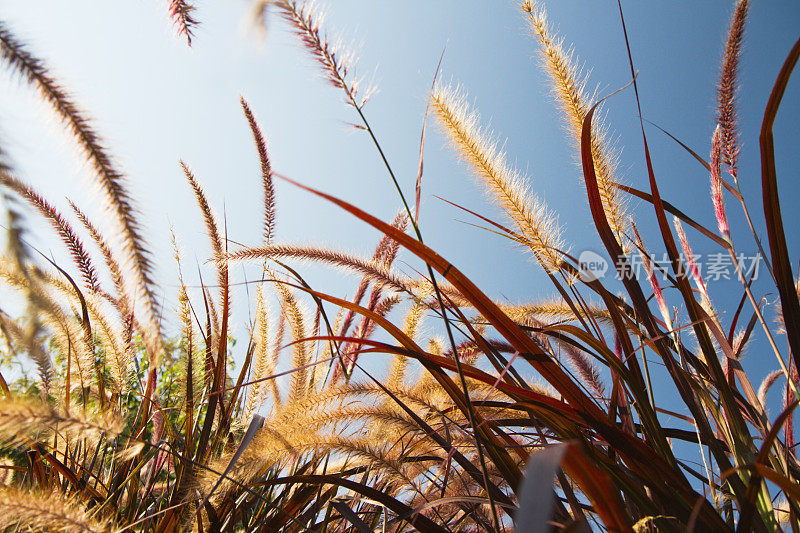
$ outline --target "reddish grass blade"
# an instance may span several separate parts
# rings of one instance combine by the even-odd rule
[[[585,411],[587,415],[598,420],[605,420],[606,416],[554,362],[532,340],[523,330],[498,308],[496,304],[454,266],[433,250],[417,240],[375,217],[352,205],[332,196],[301,184],[283,176],[279,177],[302,189],[331,202],[391,237],[401,245],[422,259],[452,284],[491,324],[504,337],[522,354],[537,357],[533,365],[542,376],[562,394],[574,408]]]
[[[796,502],[800,502],[800,485],[790,479],[784,475],[774,470],[763,464],[759,463],[750,467],[750,470],[756,472],[763,477],[774,483],[783,490],[787,497]]]
[[[677,217],[719,245],[726,249],[730,248],[730,244],[725,240],[721,238],[716,234],[695,221],[672,204],[662,199],[662,204],[665,211]],[[613,184],[618,188],[636,197],[646,201],[652,204],[654,200],[652,195],[638,189],[621,184]]]
[[[800,307],[786,241],[781,212],[774,150],[773,127],[781,102],[793,70],[800,56],[800,38],[790,51],[773,86],[765,111],[759,139],[760,143],[762,174],[763,205],[772,261],[773,270],[781,301],[781,306],[786,326],[786,333],[796,368],[800,366]]]
[[[595,510],[609,531],[615,531],[624,532],[633,531],[626,510],[614,485],[608,474],[596,467],[596,463],[587,457],[576,444],[570,444],[562,462],[563,467],[568,474],[579,486],[592,503]]]

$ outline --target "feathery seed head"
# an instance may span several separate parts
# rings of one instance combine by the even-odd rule
[[[334,86],[342,89],[345,93],[347,102],[360,110],[375,90],[371,87],[359,94],[358,80],[353,79],[354,54],[340,45],[332,43],[322,28],[324,18],[313,2],[305,3],[299,3],[293,0],[277,0],[272,3],[280,10],[286,20],[293,25],[297,34],[311,54],[323,68],[327,80]]]
[[[57,492],[46,492],[8,487],[3,487],[0,491],[0,529],[5,530],[15,528],[20,530],[68,532],[100,533],[114,530],[113,524],[109,520],[98,518],[92,510],[86,508],[85,504],[78,497],[69,497]]]
[[[432,107],[445,134],[493,198],[516,225],[526,244],[546,269],[554,271],[559,269],[561,262],[561,252],[566,250],[556,218],[539,199],[530,193],[526,177],[507,163],[505,154],[489,130],[480,126],[478,113],[471,110],[464,95],[456,88],[436,84],[432,96]]]
[[[673,220],[674,226],[678,235],[685,261],[691,275],[704,298],[708,300],[709,298],[706,286],[701,274],[699,266],[698,266],[684,230],[682,224],[678,218],[674,216]]]
[[[58,210],[33,188],[7,173],[3,172],[0,176],[0,182],[26,200],[46,218],[67,247],[72,258],[79,270],[85,284],[91,291],[97,292],[99,283],[96,271],[89,255],[83,243],[71,225]]]
[[[121,430],[121,423],[112,413],[99,411],[81,413],[78,407],[69,413],[59,411],[54,407],[42,402],[17,399],[9,400],[0,400],[0,435],[9,440],[15,441],[21,438],[35,438],[45,437],[54,433],[63,435],[68,432],[81,437],[96,438],[100,436],[116,436]]]
[[[70,206],[78,219],[87,231],[97,247],[100,250],[110,274],[112,282],[114,286],[116,299],[114,304],[123,320],[128,320],[132,315],[133,311],[125,289],[125,282],[122,269],[120,264],[107,241],[100,231],[82,210],[73,202],[69,201]]]
[[[187,44],[191,47],[194,28],[198,23],[192,14],[195,8],[193,5],[185,0],[169,0],[169,7],[170,15],[176,28],[178,35],[182,36],[187,40]]]
[[[780,377],[784,375],[783,370],[775,370],[766,376],[759,387],[757,394],[758,399],[759,398],[762,408],[766,409],[766,400],[767,394],[769,390]]]
[[[259,285],[256,292],[256,309],[255,324],[253,328],[253,333],[255,348],[253,358],[253,369],[250,380],[254,382],[250,387],[243,418],[244,421],[250,420],[265,400],[269,389],[269,384],[262,379],[270,376],[274,370],[274,362],[269,351],[270,339],[268,321],[269,314],[264,285]]]
[[[246,118],[250,127],[259,157],[261,165],[262,179],[262,183],[264,191],[265,216],[264,223],[264,239],[266,244],[270,244],[274,237],[275,229],[275,192],[271,164],[268,155],[267,147],[265,139],[261,129],[253,113],[244,97],[240,97],[240,101]]]
[[[725,49],[717,91],[718,102],[717,119],[720,129],[720,141],[722,158],[730,173],[736,181],[738,170],[738,160],[740,149],[738,139],[739,135],[736,102],[739,63],[745,26],[749,5],[749,0],[738,0],[732,17]]]
[[[720,155],[722,150],[722,128],[718,125],[713,135],[710,161],[711,169],[711,193],[715,216],[720,233],[725,239],[730,240],[730,231],[724,204],[723,189],[721,173]]]
[[[594,100],[595,95],[587,95],[586,88],[588,77],[576,64],[572,50],[564,47],[563,39],[554,34],[549,25],[545,10],[534,2],[526,0],[521,3],[521,9],[528,17],[531,30],[541,45],[540,50],[542,66],[550,79],[554,94],[564,116],[568,132],[572,136],[575,146],[580,149],[583,122]],[[599,121],[595,121],[592,126],[592,136],[591,151],[597,177],[598,186],[606,217],[620,245],[625,248],[622,237],[625,233],[629,222],[626,213],[627,206],[615,184],[619,156],[616,148],[608,140],[607,128]]]

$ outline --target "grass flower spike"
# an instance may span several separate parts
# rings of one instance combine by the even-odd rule
[[[749,7],[749,0],[738,0],[735,7],[727,39],[717,91],[718,95],[718,105],[717,118],[720,129],[720,149],[722,156],[722,160],[735,180],[738,180],[739,138],[736,102],[739,64],[746,20]]]
[[[711,153],[711,193],[715,216],[720,233],[725,239],[730,240],[730,230],[724,203],[720,156],[723,147],[722,138],[722,128],[717,127],[713,135]]]
[[[530,0],[524,0],[521,5],[522,11],[526,14],[532,33],[539,41],[542,66],[550,79],[555,96],[565,119],[568,132],[573,138],[576,147],[580,147],[581,132],[584,120],[593,103],[592,97],[586,94],[587,78],[576,65],[571,50],[565,49],[561,38],[554,34],[550,28],[545,9]],[[627,229],[628,221],[625,202],[620,192],[615,186],[618,155],[614,149],[609,146],[605,129],[602,125],[593,125],[591,149],[601,198],[607,219],[619,243],[624,248],[623,236]]]
[[[505,154],[489,130],[480,126],[478,114],[469,108],[464,95],[460,94],[456,89],[439,84],[434,89],[432,96],[432,107],[445,134],[491,196],[514,223],[533,254],[548,269],[554,271],[560,268],[562,251],[566,250],[556,218],[547,209],[543,202],[531,194],[526,177],[507,163]]]

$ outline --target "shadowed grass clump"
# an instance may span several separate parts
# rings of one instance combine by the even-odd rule
[[[389,222],[335,197],[299,184],[273,168],[264,134],[245,98],[240,101],[259,158],[262,201],[258,242],[249,246],[232,240],[189,163],[179,163],[209,239],[208,265],[215,270],[215,283],[185,278],[180,243],[172,235],[178,283],[172,312],[158,308],[147,241],[125,181],[91,123],[45,65],[0,22],[0,55],[6,67],[26,80],[51,107],[89,160],[117,231],[107,236],[74,200],[69,216],[16,175],[0,150],[0,181],[9,199],[8,249],[0,261],[0,279],[9,296],[25,303],[16,313],[0,309],[3,365],[0,369],[0,529],[48,531],[498,531],[800,531],[800,474],[794,429],[800,350],[800,302],[780,213],[772,127],[792,71],[800,55],[800,40],[790,51],[767,102],[760,140],[766,247],[757,231],[739,184],[738,163],[742,143],[737,126],[737,75],[748,2],[736,2],[720,74],[718,124],[709,138],[709,162],[681,143],[709,175],[715,228],[706,228],[660,195],[643,119],[642,136],[647,173],[642,191],[617,178],[619,153],[594,115],[603,101],[588,93],[571,51],[551,30],[543,7],[526,0],[518,7],[540,46],[541,60],[574,145],[594,226],[621,281],[598,279],[574,257],[556,215],[532,192],[535,184],[508,163],[496,135],[482,126],[464,91],[434,82],[428,103],[449,142],[511,225],[464,210],[534,255],[552,285],[552,297],[539,301],[496,301],[424,241],[419,215],[425,134],[423,126],[414,212],[363,108],[369,93],[358,92],[348,54],[332,47],[315,6],[293,1],[255,1],[260,17],[277,10],[357,116],[358,129],[370,137],[404,208]],[[383,233],[371,257],[306,243],[282,242],[277,231],[278,179],[322,198]],[[739,281],[739,307],[722,309],[692,250],[698,237],[730,257]],[[752,231],[780,301],[765,305],[738,259],[730,223],[742,214]],[[23,200],[48,222],[66,249],[69,265],[37,259],[27,243],[15,199]],[[332,267],[358,277],[354,296],[346,299],[309,285],[299,269],[307,262]],[[778,367],[757,385],[740,363],[759,326]],[[628,195],[642,201],[658,222],[661,245],[644,240],[627,205]],[[254,314],[243,339],[231,339],[233,294],[243,302],[252,295]],[[179,34],[190,43],[196,23],[190,2],[170,1],[169,8]],[[255,291],[236,291],[232,265],[257,268]],[[785,401],[776,417],[767,410],[767,392],[781,386]],[[401,253],[424,264],[409,274],[396,266]],[[387,366],[361,364],[376,353],[390,356]],[[777,326],[764,317],[770,304],[781,312]],[[669,263],[654,261],[663,244]],[[645,269],[640,280],[632,268],[637,260]],[[639,95],[629,52],[633,91]]]

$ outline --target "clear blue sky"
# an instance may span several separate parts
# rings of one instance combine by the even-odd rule
[[[194,168],[219,214],[225,209],[230,238],[247,243],[259,243],[262,214],[258,162],[237,97],[246,96],[267,134],[274,168],[298,180],[335,194],[389,220],[400,205],[368,137],[346,125],[356,119],[336,91],[319,78],[318,71],[285,23],[273,13],[265,41],[259,45],[247,22],[248,1],[198,2],[199,27],[192,50],[172,34],[164,1],[114,2],[41,0],[34,2],[0,0],[0,17],[49,64],[92,117],[129,176],[151,240],[168,306],[174,305],[174,266],[170,260],[169,225],[173,223],[185,250],[187,265],[208,255],[202,223],[177,162],[181,157]],[[601,248],[592,228],[572,146],[565,135],[544,75],[535,60],[536,45],[515,2],[401,2],[339,0],[327,3],[327,26],[357,46],[359,71],[380,88],[365,110],[407,192],[412,194],[425,98],[440,52],[447,45],[441,78],[460,83],[506,145],[510,159],[529,172],[536,190],[559,215],[574,250]],[[732,0],[639,2],[623,1],[646,117],[671,131],[701,154],[707,154],[714,125],[715,86]],[[494,217],[498,214],[432,127],[426,150],[422,223],[425,239],[492,295],[516,302],[550,295],[553,290],[534,265],[505,241],[460,222],[467,217],[433,197],[438,195]],[[96,198],[83,192],[89,182],[70,142],[28,89],[6,74],[0,80],[0,136],[21,176],[65,209],[65,194],[92,211]],[[743,148],[741,180],[757,220],[762,220],[757,132],[771,85],[800,28],[800,6],[793,0],[752,2],[741,75],[741,117]],[[545,3],[552,22],[575,48],[576,57],[592,70],[591,82],[606,94],[630,81],[616,1],[560,0]],[[278,186],[278,238],[282,241],[328,243],[369,254],[379,236],[341,212],[280,182]],[[714,227],[706,173],[680,148],[651,128],[648,134],[663,195],[700,220]],[[797,251],[799,214],[792,208],[797,204],[800,161],[800,83],[795,74],[776,126],[779,178],[791,250]],[[623,149],[621,170],[627,184],[646,189],[642,150],[632,93],[629,89],[610,101],[609,122]],[[649,206],[632,203],[650,246],[661,252]],[[356,281],[317,272],[311,279],[336,283],[340,293],[351,292]],[[776,366],[770,354],[759,351],[750,364],[761,373]],[[734,281],[710,289],[725,304],[738,286]],[[743,225],[733,224],[742,252],[754,251]],[[715,251],[695,234],[690,234],[698,253]],[[45,248],[56,247],[44,228],[35,241]],[[731,218],[738,218],[738,209],[729,201]]]

